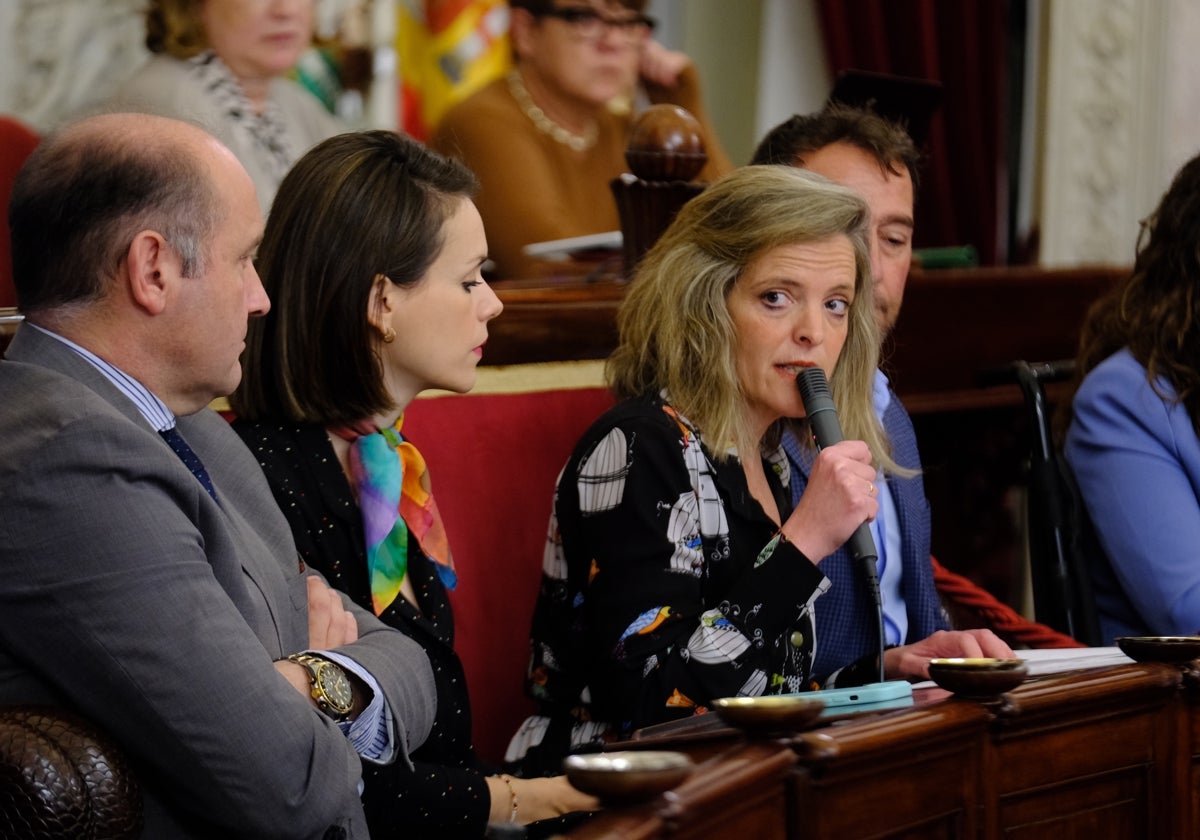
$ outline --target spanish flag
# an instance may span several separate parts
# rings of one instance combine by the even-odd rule
[[[418,140],[426,141],[444,112],[454,104],[508,71],[511,61],[508,38],[509,9],[505,0],[400,0],[397,27],[397,48],[400,72],[400,116],[403,130]]]

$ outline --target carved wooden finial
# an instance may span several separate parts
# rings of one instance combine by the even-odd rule
[[[632,124],[625,156],[633,174],[644,181],[689,181],[699,174],[707,160],[703,135],[699,121],[688,111],[678,106],[667,104],[660,104],[649,107],[639,115]]]
[[[668,226],[684,203],[704,189],[704,185],[691,180],[701,172],[707,160],[703,135],[699,121],[683,108],[666,103],[649,107],[635,119],[631,127],[625,155],[632,171],[612,180],[611,186],[617,205],[623,236],[623,265],[626,276],[631,276],[637,263]]]

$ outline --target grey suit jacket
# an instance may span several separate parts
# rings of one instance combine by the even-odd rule
[[[306,582],[289,529],[255,460],[224,420],[209,410],[179,419],[179,430],[207,467],[217,491],[218,505],[128,400],[93,367],[55,339],[25,326],[15,337],[0,367],[0,704],[47,702],[73,708],[106,729],[133,759],[145,794],[146,837],[321,837],[331,825],[356,838],[367,834],[357,790],[362,765],[348,739],[277,673],[271,662],[308,647]],[[347,601],[359,618],[360,640],[338,650],[363,665],[378,681],[395,717],[394,736],[402,760],[426,738],[432,724],[436,698],[428,659],[416,644]]]

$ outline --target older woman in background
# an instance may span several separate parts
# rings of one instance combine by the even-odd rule
[[[813,674],[814,608],[829,584],[818,564],[877,512],[876,473],[909,473],[895,465],[871,400],[880,339],[873,312],[866,206],[856,193],[793,167],[757,166],[736,170],[690,201],[640,265],[619,314],[620,344],[608,363],[609,382],[620,402],[585,433],[559,479],[542,584],[532,630],[533,659],[528,686],[542,709],[517,735],[507,756],[528,769],[554,765],[565,754],[644,726],[692,715],[718,697],[806,691],[815,685],[852,685],[878,678],[877,653],[827,676]],[[815,365],[830,377],[846,439],[816,454],[807,489],[793,508],[788,463],[779,444],[784,423],[806,414],[795,377]],[[929,658],[937,656],[1011,656],[1006,644],[987,630],[937,633],[917,643],[888,649],[883,660],[888,678],[927,679]]]
[[[669,51],[651,38],[654,22],[644,14],[645,0],[512,0],[511,36],[515,67],[506,78],[500,79],[451,109],[442,119],[430,143],[442,153],[459,157],[479,176],[481,187],[477,201],[487,232],[498,278],[524,277],[562,268],[522,254],[526,244],[618,230],[619,220],[609,181],[628,170],[624,155],[631,118],[628,99],[642,83],[651,102],[678,104],[694,114],[704,127],[708,162],[700,177],[709,180],[732,168],[704,113],[695,66],[685,54]],[[618,112],[609,107],[620,100],[626,107]]]
[[[154,55],[117,93],[110,107],[157,114],[198,123],[223,142],[238,158],[254,182],[265,215],[282,178],[297,159],[316,143],[345,130],[311,93],[285,77],[312,43],[315,0],[151,0],[146,15],[146,45]]]

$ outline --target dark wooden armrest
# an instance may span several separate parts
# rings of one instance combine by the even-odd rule
[[[37,840],[67,840],[74,837],[118,840],[140,836],[143,821],[141,791],[122,752],[92,724],[66,710],[31,706],[0,707],[0,824],[12,830],[12,836]]]

